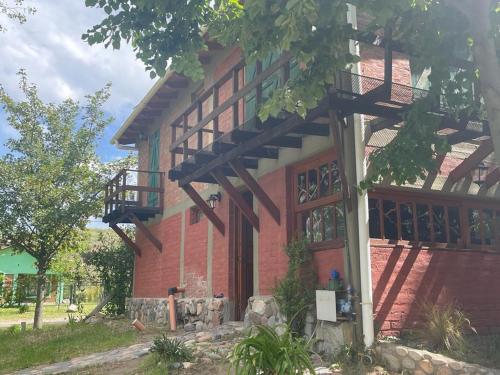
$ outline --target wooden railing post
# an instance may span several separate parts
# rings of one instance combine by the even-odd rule
[[[174,143],[176,140],[176,135],[177,125],[175,122],[171,127],[171,143]],[[176,165],[176,153],[177,152],[173,151],[171,153],[171,169],[173,169]]]
[[[234,104],[233,105],[233,128],[237,128],[239,125],[239,100],[236,100]],[[237,94],[239,90],[239,70],[240,69],[237,68],[233,69],[233,95]]]
[[[203,109],[202,102],[203,101],[199,100],[197,106],[197,119],[198,123],[202,121],[203,119]],[[198,131],[197,138],[198,136],[197,142],[197,146],[198,150],[201,150],[203,147],[203,129],[201,129]]]
[[[126,192],[127,192],[126,188],[127,182],[127,174],[126,170],[122,170],[123,175],[122,178],[122,200],[121,205],[122,203],[121,209],[123,214],[125,212],[126,202],[127,197],[126,196]]]
[[[183,143],[183,160],[187,160],[188,158],[188,145],[189,147],[188,139],[186,139]],[[188,130],[188,114],[186,113],[183,118],[183,129],[184,135]]]
[[[161,213],[163,213],[164,208],[165,188],[165,172],[160,172],[159,175],[160,179],[159,190],[160,188],[158,195],[159,193],[159,208]]]
[[[219,89],[217,85],[216,84],[213,88],[213,102],[212,111],[214,111],[219,105]],[[219,136],[219,116],[216,116],[213,120],[213,141],[215,141]]]

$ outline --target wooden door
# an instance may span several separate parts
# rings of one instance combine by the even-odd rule
[[[248,300],[253,294],[253,228],[249,221],[241,212],[235,204],[234,206],[234,217],[235,223],[234,227],[235,231],[234,255],[235,265],[234,263],[235,274],[235,320],[241,320],[244,318],[245,310],[247,306]],[[249,192],[245,192],[243,195],[251,208],[253,204],[253,195]]]

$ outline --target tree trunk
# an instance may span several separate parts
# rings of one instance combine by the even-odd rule
[[[37,288],[36,301],[34,318],[33,329],[41,329],[43,325],[43,304],[45,297],[46,279],[46,273],[45,269],[39,269],[37,276]]]
[[[496,163],[500,164],[500,67],[498,58],[496,54],[495,40],[489,35],[493,31],[490,16],[491,0],[455,0],[449,3],[454,5],[468,19],[473,40],[473,46],[474,60],[476,65],[479,70],[479,80],[481,87],[481,93],[484,99],[490,128],[491,136],[494,146]]]

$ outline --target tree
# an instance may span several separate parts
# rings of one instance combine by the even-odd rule
[[[6,141],[8,152],[0,160],[0,237],[8,241],[17,251],[25,251],[36,259],[37,273],[37,289],[34,328],[42,327],[42,304],[45,294],[46,272],[57,254],[78,244],[78,231],[85,227],[90,216],[99,213],[101,204],[99,193],[103,184],[95,151],[96,142],[111,119],[104,115],[102,106],[109,96],[109,85],[86,98],[86,103],[82,105],[76,101],[68,99],[59,104],[45,103],[39,98],[36,86],[29,84],[25,71],[20,71],[20,88],[25,97],[24,101],[16,101],[0,86],[0,101],[7,116],[7,121],[19,135]]]
[[[108,16],[81,36],[90,44],[103,43],[116,49],[120,48],[122,39],[132,44],[137,57],[143,61],[151,76],[164,75],[169,61],[173,69],[196,80],[202,78],[203,70],[196,53],[207,46],[205,34],[225,45],[239,44],[248,62],[262,58],[275,51],[288,51],[303,67],[297,77],[275,92],[260,109],[259,116],[264,119],[284,109],[305,116],[307,110],[315,106],[335,79],[335,72],[359,61],[359,57],[348,52],[346,41],[356,33],[346,19],[348,3],[356,5],[359,11],[371,16],[368,31],[390,30],[393,41],[409,54],[417,67],[430,69],[430,94],[415,103],[405,117],[405,125],[396,138],[385,148],[379,150],[371,156],[375,180],[380,176],[390,176],[397,183],[413,182],[416,178],[435,168],[434,158],[449,151],[449,145],[437,135],[438,124],[428,112],[444,99],[451,113],[457,117],[465,116],[481,118],[486,110],[497,158],[500,163],[500,81],[498,53],[500,42],[500,2],[489,0],[260,0],[193,0],[180,3],[176,0],[145,2],[141,0],[85,0],[88,7],[102,7]],[[460,58],[472,60],[472,67],[456,68],[450,63]]]
[[[5,15],[9,19],[15,20],[22,24],[27,21],[27,16],[36,12],[36,8],[28,6],[24,6],[24,0],[13,0],[12,2],[9,0],[0,0],[0,15]],[[0,23],[0,32],[5,31],[5,27]]]
[[[105,294],[111,298],[105,307],[107,314],[117,315],[125,313],[125,299],[131,295],[132,289],[134,262],[134,253],[116,236],[109,233],[101,233],[93,251],[89,252],[85,255],[86,263],[94,267],[102,283]],[[133,239],[133,233],[130,232],[126,234]]]

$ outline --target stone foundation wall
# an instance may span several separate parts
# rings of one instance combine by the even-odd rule
[[[229,311],[229,303],[227,298],[180,298],[176,300],[176,313],[178,324],[183,325],[186,331],[200,331],[212,328],[220,325],[225,322],[229,321],[230,316]],[[169,307],[167,298],[128,298],[126,301],[127,317],[131,319],[137,319],[144,323],[150,323],[165,324],[169,323]]]
[[[452,375],[475,374],[500,375],[500,370],[486,368],[475,364],[471,364],[455,360],[445,356],[423,350],[419,350],[391,343],[382,342],[376,347],[376,351],[391,369],[397,371],[408,372],[417,375],[429,375],[433,374],[440,375]]]
[[[316,314],[315,310],[311,310],[306,316],[305,333],[306,338],[314,335],[315,347],[315,351],[327,354],[332,354],[338,351],[344,344],[352,342],[353,326],[351,322],[318,322],[316,319]],[[244,326],[247,328],[257,325],[266,325],[273,326],[286,323],[286,318],[280,313],[278,304],[273,296],[254,296],[250,298],[245,314]]]

